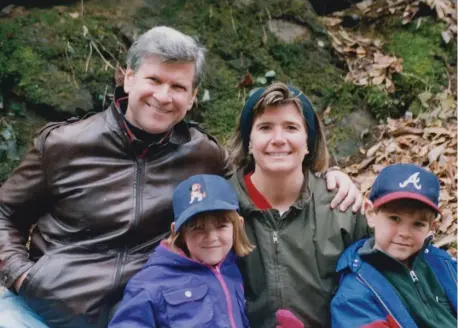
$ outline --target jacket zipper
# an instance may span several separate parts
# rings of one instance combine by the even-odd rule
[[[413,282],[418,295],[419,295],[421,300],[423,303],[428,309],[431,314],[432,314],[432,311],[424,296],[424,295],[421,289],[421,286],[419,286],[419,280],[414,270],[410,270],[409,273]]]
[[[233,315],[232,303],[230,295],[223,277],[221,275],[219,266],[215,267],[217,268],[211,268],[221,285],[226,299],[228,312],[229,318],[231,325],[231,327],[236,328],[236,326]]]
[[[273,231],[273,239],[275,251],[275,253],[279,254],[278,253],[278,235],[277,231]]]
[[[136,198],[135,202],[134,223],[133,221],[132,229],[136,228],[141,218],[142,196],[143,183],[141,183],[141,182],[145,167],[145,161],[142,159],[137,159],[136,162],[136,170],[135,193],[135,198]]]
[[[399,328],[403,328],[402,327],[395,317],[391,312],[389,309],[378,294],[368,282],[359,274],[357,274],[361,281],[365,283],[367,287],[371,290],[376,297],[380,303],[390,315],[399,327]]]
[[[136,170],[135,193],[135,199],[134,220],[132,226],[133,230],[138,224],[140,220],[141,216],[142,197],[141,197],[143,185],[140,182],[143,174],[145,162],[143,159],[136,159]],[[125,257],[127,253],[127,246],[125,246],[117,258],[115,276],[114,287],[117,288],[121,279],[121,270],[123,266],[125,261]]]
[[[275,252],[275,269],[274,267],[275,275],[275,282],[274,286],[278,286],[275,289],[277,301],[278,299],[280,303],[279,305],[279,309],[283,307],[283,303],[282,294],[281,283],[279,263],[278,257],[279,253],[279,248],[278,233],[275,229],[273,232],[273,240]]]

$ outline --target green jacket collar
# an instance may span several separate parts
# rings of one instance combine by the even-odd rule
[[[375,266],[380,270],[390,268],[396,269],[397,268],[405,268],[405,265],[388,254],[380,250],[374,248],[376,238],[372,237],[367,239],[363,245],[358,251],[358,252],[362,259],[363,259]],[[431,236],[426,238],[424,243],[421,249],[417,253],[412,255],[409,259],[412,269],[424,258],[424,252],[426,248],[430,245],[433,237]]]
[[[244,180],[244,176],[248,173],[244,168],[238,170],[230,179],[239,197],[240,205],[242,213],[260,212],[261,210],[255,206],[251,199],[249,198],[246,186]],[[299,197],[296,201],[291,207],[301,210],[305,208],[311,200],[314,188],[317,183],[317,177],[309,171],[306,172],[307,176],[302,187]]]

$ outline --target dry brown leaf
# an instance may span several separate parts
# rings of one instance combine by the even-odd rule
[[[360,169],[363,170],[365,169],[375,161],[375,157],[374,156],[370,156],[372,157],[367,158],[360,163]]]
[[[397,145],[395,141],[391,141],[386,148],[386,152],[388,153],[392,153],[396,151],[397,149]]]
[[[407,134],[419,135],[419,136],[424,134],[423,129],[409,127],[407,126],[403,126],[391,132],[391,135],[395,137],[401,136]]]
[[[385,79],[385,75],[380,75],[382,76],[378,76],[372,79],[372,84],[375,85],[380,85],[384,80]]]
[[[442,155],[445,149],[445,147],[441,145],[441,146],[436,147],[431,150],[427,155],[429,163],[430,164],[437,160],[438,159],[440,155]]]
[[[446,190],[442,189],[444,190],[441,190],[440,195],[440,201],[444,202],[448,202],[453,199]]]
[[[372,167],[373,172],[377,174],[385,167],[384,165],[376,164],[375,163]]]
[[[447,231],[448,227],[452,224],[454,219],[452,214],[451,210],[447,209],[443,211],[442,210],[441,222],[439,228],[440,231],[444,233]]]
[[[455,148],[446,148],[444,152],[445,155],[456,155],[457,153],[457,149]]]
[[[366,56],[366,53],[367,55],[366,49],[361,46],[359,46],[356,50],[357,55],[358,57],[362,57]]]
[[[332,27],[340,24],[343,20],[342,18],[336,17],[322,17],[324,25],[326,25]]]
[[[369,149],[366,153],[366,157],[371,157],[377,152],[381,145],[381,143],[378,143],[376,144]]]
[[[446,129],[441,127],[433,127],[431,128],[425,128],[424,131],[424,137],[427,138],[431,135],[435,135],[437,137],[445,134],[446,135],[450,134],[448,133],[450,132]]]
[[[447,235],[441,238],[436,241],[434,241],[434,245],[437,247],[443,247],[454,242],[456,242],[457,236],[454,234],[450,234],[452,235]]]

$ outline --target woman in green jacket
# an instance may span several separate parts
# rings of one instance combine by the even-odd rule
[[[330,206],[336,194],[327,190],[326,181],[318,174],[327,171],[329,157],[322,125],[307,98],[297,88],[280,83],[275,83],[266,88],[258,90],[249,97],[239,118],[237,128],[229,143],[232,156],[239,171],[230,179],[239,195],[241,215],[245,218],[247,234],[256,249],[248,256],[240,259],[239,266],[244,279],[248,316],[252,328],[272,328],[276,327],[275,312],[281,308],[290,310],[308,327],[326,327],[330,325],[330,315],[329,308],[332,295],[337,285],[335,267],[340,254],[347,246],[367,234],[367,225],[363,215],[349,211],[343,212]]]

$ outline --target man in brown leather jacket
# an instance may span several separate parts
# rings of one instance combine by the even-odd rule
[[[0,327],[106,327],[111,308],[121,299],[125,284],[143,265],[154,246],[165,236],[173,219],[172,208],[172,191],[178,183],[194,174],[215,174],[227,176],[230,169],[225,152],[212,137],[201,131],[198,127],[183,120],[185,115],[192,107],[203,72],[205,50],[192,38],[168,27],[155,27],[139,37],[129,50],[124,85],[125,96],[117,92],[116,99],[108,109],[83,120],[47,124],[38,134],[33,145],[19,166],[0,189],[0,284],[4,286],[0,291]],[[340,186],[339,196],[344,205],[353,202],[359,195],[346,175],[340,173],[340,178],[327,178],[331,185],[337,182]],[[25,245],[31,228],[34,224],[29,250]]]

